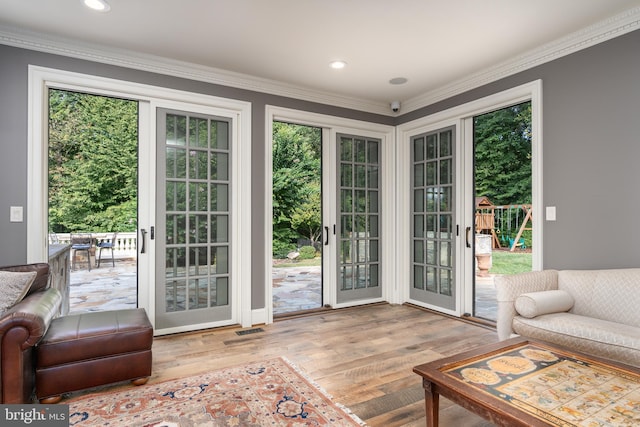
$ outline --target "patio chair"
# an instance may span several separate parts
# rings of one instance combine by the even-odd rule
[[[99,250],[96,262],[98,267],[100,268],[101,256],[103,249],[110,250],[111,252],[112,266],[115,267],[114,253],[114,249],[118,232],[114,232],[111,239],[104,239],[95,245],[99,248]]]
[[[77,254],[79,252],[86,252],[88,270],[91,271],[91,258],[92,238],[91,234],[85,233],[80,233],[76,234],[71,234],[70,239],[71,248],[72,254],[72,269],[75,269]]]

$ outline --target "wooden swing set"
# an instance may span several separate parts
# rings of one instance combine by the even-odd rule
[[[506,243],[512,253],[517,247],[526,248],[522,235],[525,230],[532,230],[532,204],[510,205],[496,206],[486,197],[476,197],[475,202],[475,229],[476,233],[489,234],[492,236],[492,246],[499,249],[503,247],[502,243]],[[496,227],[496,211],[498,211],[500,217],[498,222],[504,224],[504,211],[508,213],[507,223],[510,230],[511,224],[511,213],[514,209],[516,213],[516,225],[519,221],[520,212],[524,211],[524,218],[518,229],[515,238],[510,238],[508,235],[502,234],[503,241],[497,237],[501,230]]]

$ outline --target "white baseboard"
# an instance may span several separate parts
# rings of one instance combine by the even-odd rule
[[[254,325],[263,324],[267,324],[268,322],[268,317],[266,308],[261,308],[263,309],[256,309],[251,311],[251,322],[252,326]]]

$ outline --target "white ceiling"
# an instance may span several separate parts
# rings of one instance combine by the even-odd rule
[[[365,110],[390,113],[389,102],[397,100],[403,103],[402,113],[454,92],[499,75],[512,72],[585,46],[582,36],[588,35],[591,44],[605,40],[612,25],[614,36],[624,28],[638,29],[640,0],[273,0],[108,0],[112,10],[104,14],[86,9],[81,0],[0,0],[0,42],[82,56],[83,48],[99,50],[98,61],[119,63],[112,58],[126,58],[130,62],[165,64],[166,70],[191,68],[198,76],[218,76],[210,79],[235,86],[286,94],[319,94],[339,105],[361,107]],[[349,65],[341,70],[330,69],[329,61],[342,59]],[[391,85],[389,79],[403,76],[409,80],[405,85]],[[67,51],[60,46],[75,45]],[[29,43],[15,42],[28,39]]]

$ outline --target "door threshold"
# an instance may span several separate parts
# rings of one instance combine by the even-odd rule
[[[404,303],[404,305],[416,308],[425,311],[437,314],[454,319],[456,319],[468,323],[488,329],[495,330],[496,328],[496,322],[482,318],[470,316],[471,315],[455,316],[445,313],[440,312],[429,308],[422,307],[418,305],[410,303]]]
[[[496,322],[491,320],[466,314],[464,314],[461,318],[461,319],[469,321],[469,322],[483,326],[489,327],[495,329],[496,327]]]
[[[302,310],[293,311],[284,313],[276,314],[273,315],[273,321],[292,319],[291,318],[303,317],[331,311],[333,309],[329,306],[325,306],[317,308]]]
[[[304,310],[296,311],[289,312],[276,315],[274,314],[273,318],[274,322],[282,320],[286,320],[294,318],[311,316],[334,311],[339,310],[349,310],[378,305],[388,305],[389,303],[385,301],[381,301],[379,302],[369,303],[365,304],[352,306],[341,308],[334,308],[330,306],[326,306],[315,309]]]

